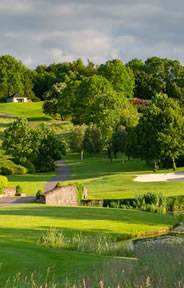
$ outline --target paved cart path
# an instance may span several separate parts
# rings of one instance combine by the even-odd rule
[[[45,184],[44,188],[44,192],[46,192],[54,188],[58,182],[68,181],[66,180],[68,180],[70,175],[71,175],[71,171],[69,166],[63,161],[65,160],[58,160],[60,161],[56,161],[56,167],[57,175],[51,179]]]

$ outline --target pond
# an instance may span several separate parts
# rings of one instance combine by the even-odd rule
[[[130,244],[129,245],[130,249],[135,248],[138,246],[142,245],[144,246],[148,246],[156,244],[160,244],[177,245],[183,245],[184,247],[184,211],[177,214],[181,219],[180,222],[180,224],[171,231],[169,233],[152,237],[140,239],[130,240]]]

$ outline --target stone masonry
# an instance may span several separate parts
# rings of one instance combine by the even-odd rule
[[[75,186],[71,185],[65,185],[67,186],[63,186],[55,188],[49,191],[44,193],[45,199],[45,203],[48,204],[54,205],[69,206],[78,206],[77,195],[77,190]],[[88,188],[84,187],[83,197],[81,198],[85,199],[87,196],[87,189]]]
[[[4,197],[11,197],[15,196],[16,192],[16,188],[14,187],[4,187]]]
[[[77,188],[71,185],[67,185],[67,186],[58,187],[51,190],[47,192],[45,192],[45,203],[48,204],[54,205],[69,206],[78,206],[77,197]]]

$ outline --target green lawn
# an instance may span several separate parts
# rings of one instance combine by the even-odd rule
[[[0,112],[3,113],[14,115],[18,117],[23,117],[28,118],[28,120],[32,122],[35,121],[47,121],[51,119],[50,117],[43,113],[42,109],[43,105],[43,102],[33,102],[29,103],[0,103]]]
[[[21,185],[23,189],[23,193],[25,193],[28,195],[35,195],[38,190],[44,188],[44,184],[49,180],[56,175],[56,172],[54,170],[53,172],[41,173],[30,174],[24,175],[13,175],[7,176],[9,182],[9,186],[14,187],[18,186],[16,185]]]
[[[86,273],[91,272],[95,265],[104,261],[103,257],[81,253],[73,251],[67,251],[62,249],[39,247],[37,244],[42,231],[51,227],[56,227],[67,233],[73,233],[77,231],[88,233],[92,238],[94,234],[102,234],[106,233],[111,234],[116,238],[126,238],[132,235],[138,235],[147,232],[151,232],[166,228],[175,224],[177,220],[172,216],[135,211],[118,209],[98,208],[65,207],[38,205],[28,205],[0,208],[0,261],[1,265],[0,276],[0,288],[2,282],[17,272],[21,272],[27,274],[36,271],[41,273],[45,273],[48,267],[54,267],[55,274],[57,278],[64,278],[67,276],[72,279]]]
[[[88,199],[118,199],[131,198],[135,197],[135,193],[146,192],[164,192],[167,196],[176,195],[184,195],[184,181],[156,182],[150,182],[145,183],[141,182],[134,182],[133,179],[139,174],[153,173],[152,167],[148,166],[144,161],[136,160],[126,160],[123,166],[121,159],[113,159],[112,163],[107,159],[103,156],[94,158],[94,157],[87,155],[82,163],[80,160],[80,156],[76,154],[68,154],[65,158],[66,162],[70,165],[72,172],[71,179],[74,183],[77,180],[85,184],[88,190]],[[165,173],[172,172],[172,170],[165,170],[161,169],[158,173]],[[179,168],[178,171],[184,171],[184,168]]]

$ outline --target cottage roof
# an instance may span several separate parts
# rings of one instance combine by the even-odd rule
[[[10,98],[26,98],[28,97],[18,94],[14,94],[14,95],[7,97]]]

